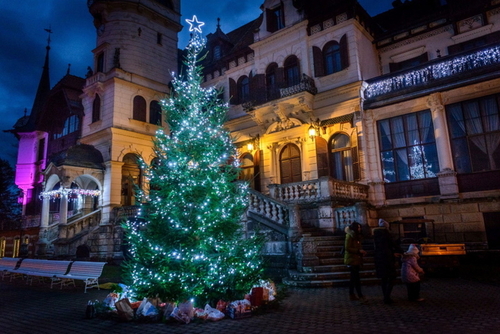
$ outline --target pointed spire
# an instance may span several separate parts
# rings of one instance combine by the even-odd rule
[[[49,35],[52,34],[52,29],[43,29],[48,32],[48,35],[45,60],[42,73],[36,94],[30,116],[29,126],[34,127],[36,123],[36,120],[47,97],[50,91],[49,65],[49,58],[50,44],[51,40]]]

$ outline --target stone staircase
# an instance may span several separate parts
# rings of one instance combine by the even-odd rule
[[[318,259],[318,265],[310,266],[304,266],[300,270],[289,270],[289,276],[283,279],[283,283],[289,286],[304,287],[315,287],[344,286],[348,285],[350,275],[349,270],[343,261],[343,256],[341,252],[344,244],[345,236],[327,235],[319,231],[311,230],[303,234],[302,240],[308,242],[314,242],[316,251],[315,255]],[[368,253],[364,259],[364,263],[361,270],[361,282],[365,285],[379,283],[378,279],[376,278],[373,254],[373,243],[371,239],[368,239],[363,242],[363,247]]]

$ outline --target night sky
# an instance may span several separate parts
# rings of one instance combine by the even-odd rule
[[[95,30],[85,0],[24,0],[22,1],[3,1],[0,16],[2,32],[0,36],[0,102],[0,140],[2,147],[0,158],[8,160],[14,168],[17,157],[17,141],[13,134],[3,132],[12,128],[16,121],[24,115],[24,110],[30,112],[42,71],[45,56],[48,34],[45,30],[51,28],[50,75],[51,88],[65,75],[71,63],[70,73],[84,78],[87,67],[93,64],[91,50],[95,48]],[[183,30],[179,34],[179,48],[185,48],[189,37],[188,26],[184,19],[197,15],[199,20],[205,22],[203,29],[204,35],[215,31],[218,17],[220,17],[221,29],[226,33],[258,17],[261,13],[260,6],[264,0],[244,0],[240,1],[226,0],[213,1],[199,0],[183,0],[181,4]],[[359,0],[369,14],[375,15],[391,8],[392,0]]]

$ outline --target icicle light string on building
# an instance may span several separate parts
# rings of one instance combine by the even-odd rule
[[[43,192],[39,195],[40,199],[51,199],[53,200],[64,197],[71,199],[71,196],[77,196],[79,195],[84,196],[97,197],[101,195],[101,191],[99,190],[77,189],[72,189],[62,188],[64,189],[60,189]]]
[[[431,81],[449,77],[460,73],[494,64],[500,63],[500,46],[494,47],[479,51],[463,56],[461,56],[450,59],[399,75],[393,76],[387,79],[369,84],[365,91],[365,98],[371,98],[396,91],[402,89],[422,84]]]

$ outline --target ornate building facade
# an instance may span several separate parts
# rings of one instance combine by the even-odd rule
[[[468,249],[500,249],[500,106],[500,44],[500,0],[478,0],[472,4],[461,0],[417,0],[394,3],[395,8],[371,18],[356,1],[312,1],[264,0],[260,17],[226,34],[220,26],[207,36],[207,57],[203,60],[205,85],[223,88],[223,98],[230,104],[227,127],[233,132],[242,165],[241,178],[250,182],[249,208],[243,220],[249,232],[259,223],[267,235],[266,254],[284,259],[285,266],[309,262],[306,239],[311,228],[338,235],[353,221],[361,222],[368,231],[381,217],[391,222],[413,217],[433,221],[431,237],[437,243],[465,243]],[[13,130],[20,138],[20,146],[36,147],[30,157],[18,156],[18,185],[24,190],[26,209],[40,207],[24,214],[40,226],[31,255],[51,253],[60,256],[73,256],[79,246],[88,247],[91,257],[121,257],[120,219],[135,212],[134,185],[145,186],[138,156],[149,162],[153,159],[151,139],[160,121],[159,103],[169,92],[170,72],[178,67],[177,33],[181,30],[179,1],[143,1],[140,5],[127,1],[98,1],[88,5],[98,32],[94,68],[63,109],[48,101],[44,106],[47,114],[65,110],[56,129],[35,125],[27,130],[18,126]],[[62,134],[73,122],[82,134],[71,139]],[[21,175],[39,175],[25,182]]]

